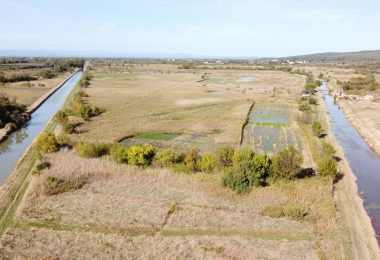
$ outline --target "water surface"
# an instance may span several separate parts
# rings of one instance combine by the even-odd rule
[[[12,172],[15,165],[25,150],[33,140],[44,128],[52,116],[58,111],[69,94],[79,79],[83,72],[78,72],[70,78],[65,84],[52,95],[31,115],[31,119],[27,122],[17,131],[13,133],[4,141],[0,145],[0,185],[4,182]]]
[[[348,159],[350,166],[357,178],[357,182],[359,193],[362,195],[367,212],[371,219],[374,228],[377,235],[380,235],[380,157],[369,148],[367,144],[354,127],[350,123],[341,109],[335,104],[332,96],[330,96],[329,91],[324,82],[322,83],[321,89],[324,95],[325,99],[332,121],[332,130],[335,136],[339,141],[344,150],[346,158]],[[378,241],[380,244],[380,239],[378,236]]]

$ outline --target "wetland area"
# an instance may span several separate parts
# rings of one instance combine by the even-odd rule
[[[374,188],[379,181],[374,171],[369,178],[362,162],[358,155],[349,153],[360,136],[348,141],[342,138],[342,127],[349,135],[348,125],[334,115],[339,112],[339,118],[345,115],[332,102],[324,83],[315,95],[316,104],[312,104],[308,115],[320,121],[324,130],[324,138],[317,138],[311,134],[311,126],[299,121],[302,101],[302,91],[307,80],[306,75],[275,70],[239,70],[207,69],[181,70],[175,65],[158,63],[129,65],[128,70],[117,62],[91,60],[86,75],[92,74],[86,87],[73,86],[82,78],[80,73],[76,74],[32,115],[32,120],[0,145],[7,146],[0,156],[0,160],[14,163],[14,159],[2,157],[17,150],[24,154],[11,176],[1,188],[2,208],[0,255],[16,258],[52,258],[62,256],[96,258],[150,258],[159,254],[165,258],[181,257],[211,259],[237,258],[300,259],[377,259],[379,255],[378,246],[368,213],[378,231],[377,206],[379,202]],[[231,147],[237,161],[248,154],[264,155],[272,161],[282,151],[294,146],[303,159],[301,168],[310,170],[317,167],[316,149],[325,142],[335,145],[340,180],[314,173],[300,177],[296,175],[289,179],[267,179],[265,185],[255,186],[241,194],[221,185],[228,168],[217,163],[211,168],[203,168],[204,158],[220,160],[219,151],[225,147]],[[135,147],[153,148],[156,155],[163,151],[170,151],[176,159],[164,164],[158,159],[152,159],[151,165],[135,166],[129,154]],[[42,135],[50,133],[61,141],[53,152],[36,151],[35,136],[42,130]],[[197,155],[192,169],[189,162],[177,163],[184,156],[188,157],[189,151],[196,151]],[[50,119],[59,109],[69,111],[61,121]],[[97,155],[86,156],[86,145],[97,147]],[[25,147],[12,150],[7,142],[24,143]],[[74,125],[74,131],[68,134],[65,125]],[[128,153],[128,164],[123,161],[123,153]],[[268,210],[282,210],[278,216]],[[357,189],[363,192],[364,206]],[[34,125],[40,128],[27,133]],[[364,141],[359,146],[366,150]],[[41,110],[51,113],[43,116]],[[355,176],[359,179],[356,187]]]

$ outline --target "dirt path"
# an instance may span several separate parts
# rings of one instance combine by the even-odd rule
[[[319,117],[326,133],[327,133],[326,140],[335,146],[337,151],[337,155],[341,160],[338,165],[338,171],[345,175],[335,186],[334,198],[336,202],[336,206],[338,211],[337,226],[343,259],[380,259],[380,253],[375,234],[371,221],[364,208],[363,201],[358,194],[358,189],[356,183],[357,179],[350,167],[349,163],[339,142],[332,133],[331,124],[331,120],[328,114],[328,110],[320,92],[319,95],[319,104],[317,107]]]

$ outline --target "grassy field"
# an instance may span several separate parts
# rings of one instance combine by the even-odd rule
[[[283,84],[288,84],[292,94],[299,90],[302,77],[275,71],[271,73],[265,72],[251,72],[253,78],[260,78],[259,82],[242,83],[243,87],[228,90],[228,85],[203,82],[197,82],[201,77],[201,73],[176,73],[152,74],[143,73],[124,74],[119,72],[108,73],[94,73],[95,77],[86,92],[90,96],[86,101],[92,106],[104,107],[107,111],[78,128],[79,134],[73,137],[78,140],[114,142],[127,136],[153,132],[164,133],[172,133],[195,134],[212,137],[216,143],[236,145],[240,143],[242,126],[246,120],[247,112],[255,99],[260,98],[266,100],[271,99],[271,93],[264,91],[262,86],[266,85],[279,87]],[[221,71],[212,71],[207,73],[214,77],[221,77],[238,79],[246,74],[241,72]],[[215,95],[208,93],[213,90],[225,90],[226,94]],[[271,76],[277,76],[278,80],[273,80]],[[283,91],[285,96],[290,94]]]
[[[56,78],[50,79],[43,79],[32,81],[30,82],[31,86],[29,88],[27,85],[28,82],[23,82],[9,83],[0,85],[0,91],[5,93],[12,98],[16,97],[17,102],[24,105],[29,106],[35,101],[52,88],[56,87],[57,85],[70,75],[70,73],[65,73]]]
[[[323,236],[330,237],[334,230],[334,205],[330,194],[332,187],[329,179],[302,180],[256,189],[244,196],[238,196],[229,190],[221,188],[219,184],[219,176],[199,173],[190,175],[173,173],[166,169],[142,169],[117,164],[107,159],[86,159],[79,157],[74,150],[63,150],[48,157],[52,167],[33,179],[9,227],[1,240],[0,255],[15,258],[33,258],[52,257],[74,258],[81,255],[98,258],[105,256],[119,258],[147,257],[152,256],[186,256],[190,258],[246,258],[253,254],[258,258],[281,259],[285,256],[289,259],[317,259],[316,241],[322,245],[325,241]],[[63,178],[77,176],[86,174],[90,180],[82,189],[53,196],[47,197],[42,194],[41,181],[48,176]],[[289,202],[302,203],[314,220],[307,222],[300,222],[284,218],[272,218],[260,215],[265,206],[282,204]],[[99,246],[105,250],[93,250]],[[280,249],[273,250],[273,245]],[[334,251],[326,252],[335,255]],[[142,247],[141,241],[146,241]],[[81,246],[75,246],[79,242]]]
[[[239,195],[230,190],[221,187],[221,173],[176,173],[167,168],[152,167],[140,168],[116,163],[110,156],[94,159],[86,159],[79,156],[76,150],[65,148],[56,153],[45,155],[52,167],[42,171],[40,175],[29,176],[24,188],[6,215],[6,221],[1,226],[3,233],[0,246],[0,258],[19,259],[142,259],[155,258],[168,259],[341,259],[342,251],[350,249],[341,243],[341,223],[337,214],[333,195],[334,187],[331,178],[317,177],[288,181],[282,180],[265,187],[255,188],[247,194]],[[306,141],[302,133],[293,121],[292,115],[298,104],[296,100],[304,83],[304,77],[276,71],[177,71],[174,65],[145,65],[137,67],[94,66],[94,76],[89,87],[83,90],[90,96],[84,101],[92,106],[104,107],[106,112],[83,123],[70,138],[74,140],[112,142],[123,139],[126,145],[149,142],[160,149],[171,147],[177,150],[187,150],[193,146],[201,151],[214,151],[219,147],[227,144],[239,147],[243,126],[248,118],[248,125],[256,135],[251,135],[257,151],[266,151],[263,146],[273,147],[273,152],[278,151],[280,142],[284,147],[293,144],[308,154]],[[66,180],[78,180],[83,176],[87,183],[78,189],[51,196],[44,195],[44,182],[48,177]],[[269,206],[291,207],[298,204],[306,213],[302,219],[276,218],[263,215],[263,210]],[[56,123],[51,123],[47,128],[53,132],[59,132]],[[238,81],[244,76],[256,79],[250,82]],[[225,94],[212,95],[209,91],[224,91]],[[209,79],[198,83],[206,72]],[[312,165],[311,159],[305,164]],[[254,101],[254,109],[249,111]],[[129,70],[133,73],[122,73]]]

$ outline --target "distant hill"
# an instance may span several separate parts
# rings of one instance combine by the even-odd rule
[[[380,60],[380,50],[373,50],[371,51],[348,52],[330,52],[313,54],[305,55],[294,56],[284,57],[281,59],[293,60],[297,60],[320,61],[352,61],[367,60],[365,61],[372,60]]]

